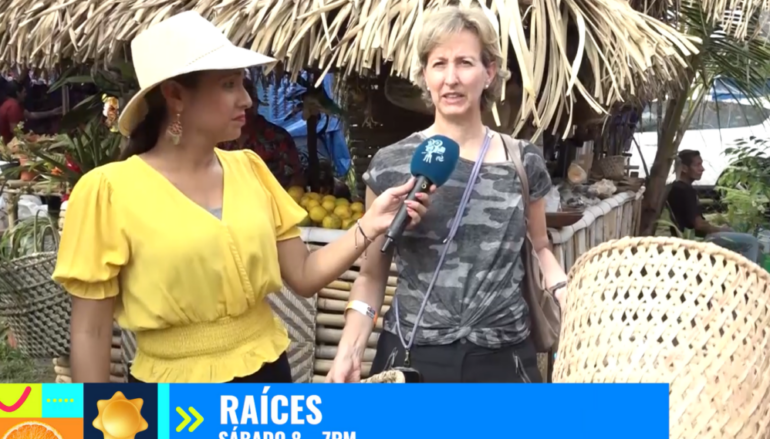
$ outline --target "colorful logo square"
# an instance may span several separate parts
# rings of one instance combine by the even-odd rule
[[[83,418],[83,384],[42,384],[42,418]]]
[[[19,418],[15,419],[0,419],[0,437],[4,437],[8,436],[8,439],[59,439],[83,439],[83,419],[67,418],[52,418],[44,419]]]
[[[109,439],[115,437],[126,439],[157,439],[158,411],[158,398],[156,384],[132,384],[85,384],[83,388],[84,398],[84,439]],[[128,412],[133,413],[127,417]]]
[[[42,384],[0,384],[0,418],[38,418],[42,417]]]

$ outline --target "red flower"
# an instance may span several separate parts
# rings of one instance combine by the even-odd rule
[[[74,172],[81,173],[81,170],[79,166],[73,161],[69,155],[65,155],[66,161],[66,167]]]

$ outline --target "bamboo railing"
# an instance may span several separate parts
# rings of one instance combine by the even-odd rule
[[[549,229],[549,233],[553,247],[553,252],[565,271],[569,271],[577,259],[588,250],[604,242],[626,236],[634,236],[638,234],[641,215],[641,201],[644,190],[644,187],[637,192],[625,192],[617,194],[585,210],[582,219],[573,225],[558,229]]]

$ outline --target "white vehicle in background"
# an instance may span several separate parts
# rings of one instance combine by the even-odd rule
[[[731,159],[725,153],[726,148],[735,147],[735,142],[740,139],[747,139],[751,136],[770,138],[770,100],[765,98],[762,102],[765,108],[758,108],[746,99],[727,97],[723,94],[720,98],[707,97],[696,111],[679,147],[679,151],[686,150],[695,150],[700,152],[705,170],[702,179],[693,185],[700,190],[710,190],[716,185],[719,178],[728,166]],[[642,160],[642,156],[648,171],[651,167],[657,151],[658,135],[657,136],[658,102],[652,102],[644,111],[639,121],[639,127],[634,137],[639,147],[632,142],[628,151],[631,155],[629,165],[638,167],[639,177],[647,177]],[[673,166],[666,181],[673,182],[675,178]],[[662,118],[666,108],[662,108],[660,113]],[[687,106],[683,113],[687,114]]]

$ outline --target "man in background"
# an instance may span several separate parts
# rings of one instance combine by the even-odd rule
[[[693,186],[694,182],[700,180],[704,171],[703,162],[700,152],[693,150],[681,150],[678,155],[676,167],[677,171],[677,180],[671,185],[667,200],[672,219],[679,231],[693,230],[697,236],[704,237],[706,241],[712,242],[723,247],[741,254],[748,259],[754,262],[759,262],[759,242],[753,235],[735,232],[728,226],[717,226],[708,222],[702,214],[697,193]]]

